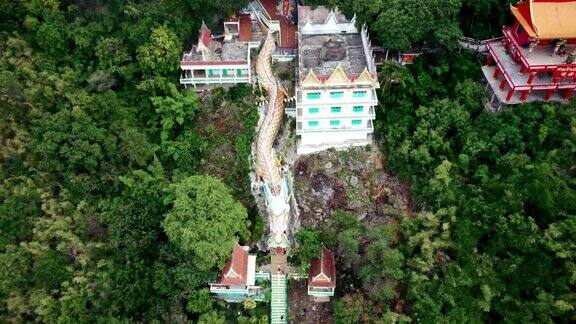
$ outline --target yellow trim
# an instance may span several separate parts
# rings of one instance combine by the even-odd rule
[[[321,84],[320,80],[317,78],[313,71],[314,70],[310,70],[308,74],[302,82],[303,85],[316,85]]]
[[[350,80],[343,68],[342,68],[340,64],[338,64],[331,76],[327,79],[326,84],[345,83],[350,83]]]
[[[360,75],[355,81],[355,83],[368,83],[370,84],[375,82],[374,78],[372,76],[367,69],[366,67],[363,72]]]

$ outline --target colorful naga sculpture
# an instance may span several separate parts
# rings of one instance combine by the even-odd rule
[[[268,241],[269,248],[288,248],[287,230],[290,207],[288,202],[289,198],[289,192],[286,179],[281,175],[281,165],[273,148],[274,141],[280,127],[284,113],[284,99],[286,94],[279,84],[272,71],[272,54],[276,47],[275,43],[274,32],[268,30],[267,36],[256,62],[256,72],[260,86],[267,92],[266,112],[257,138],[257,172],[263,183],[270,226],[270,237]]]

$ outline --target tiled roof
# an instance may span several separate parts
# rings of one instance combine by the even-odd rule
[[[283,16],[278,13],[276,7],[276,0],[260,0],[260,2],[272,20],[276,20],[280,22],[281,33],[280,47],[287,48],[296,48],[297,43],[296,36],[297,26],[291,22]]]
[[[251,36],[252,22],[249,14],[244,14],[239,16],[239,23],[240,27],[239,36],[239,40],[245,42],[245,41],[249,41],[251,40]]]
[[[576,38],[576,0],[526,0],[517,4],[517,6],[511,6],[511,11],[521,24],[530,36],[543,39]]]
[[[248,259],[249,255],[248,251],[244,250],[237,242],[233,249],[231,258],[222,270],[222,274],[218,284],[227,285],[247,285],[248,265]]]
[[[204,22],[202,22],[202,24],[199,35],[199,43],[202,43],[205,47],[209,47],[211,39],[211,33],[210,29],[206,26]]]
[[[320,257],[316,258],[311,261],[308,279],[308,285],[314,287],[336,287],[335,267],[335,263],[333,254],[325,247],[323,245],[322,250]]]

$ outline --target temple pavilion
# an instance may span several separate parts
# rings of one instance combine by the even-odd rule
[[[539,101],[565,102],[571,99],[576,88],[576,0],[525,0],[510,8],[515,20],[511,27],[503,27],[503,37],[486,43],[489,54],[485,65],[482,69],[487,81],[486,90],[488,94],[488,108],[495,112],[499,111],[503,106]]]

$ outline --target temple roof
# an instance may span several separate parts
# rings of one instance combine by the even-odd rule
[[[252,22],[250,18],[250,15],[246,14],[241,14],[239,17],[239,40],[242,42],[249,41],[251,40],[251,36]]]
[[[576,0],[525,0],[517,4],[517,6],[511,6],[511,11],[531,37],[542,39],[565,39],[576,38]]]
[[[199,33],[199,39],[198,44],[202,44],[206,47],[208,48],[210,46],[210,42],[212,38],[211,32],[210,30],[203,21]]]
[[[235,243],[232,253],[232,256],[223,269],[221,277],[217,284],[228,285],[247,285],[248,279],[248,265],[249,253],[244,249],[237,243]]]
[[[310,267],[308,279],[308,285],[314,287],[336,287],[335,264],[334,257],[332,253],[323,245],[322,250],[320,257],[313,259],[310,263]]]
[[[346,18],[344,14],[337,9],[336,10],[323,6],[319,6],[315,8],[308,6],[298,6],[298,24],[301,26],[305,24],[308,21],[313,24],[325,24],[330,18],[334,18],[337,23],[349,23],[350,21]]]
[[[259,0],[260,3],[272,20],[276,20],[279,21],[281,30],[280,33],[280,47],[285,48],[297,48],[297,41],[296,37],[297,27],[295,23],[291,21],[286,17],[281,14],[281,12],[278,12],[278,5],[280,4],[280,8],[284,8],[284,1],[280,2],[280,3],[276,0]]]

